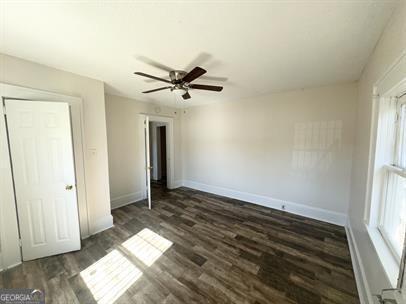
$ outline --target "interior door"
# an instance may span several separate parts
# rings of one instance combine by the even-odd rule
[[[144,135],[145,141],[145,158],[146,178],[146,190],[147,192],[148,206],[150,210],[152,206],[151,199],[151,170],[152,168],[150,162],[150,149],[149,128],[149,117],[145,115],[144,122],[144,131],[145,137]]]
[[[11,157],[22,248],[23,260],[30,260],[42,257],[80,249],[80,237],[73,152],[71,132],[69,104],[60,102],[25,101],[17,100],[6,100],[5,105]]]

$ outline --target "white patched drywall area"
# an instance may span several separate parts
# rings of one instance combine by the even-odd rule
[[[292,154],[292,163],[291,168],[294,174],[310,177],[315,174],[325,172],[329,170],[336,156],[336,151],[341,151],[342,139],[342,127],[343,122],[340,120],[332,120],[330,121],[324,121],[302,122],[295,123],[294,128],[294,144]]]

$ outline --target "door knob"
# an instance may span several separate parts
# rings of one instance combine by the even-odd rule
[[[72,190],[73,189],[73,185],[66,185],[65,189],[68,190]]]

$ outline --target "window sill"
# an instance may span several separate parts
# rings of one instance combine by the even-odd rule
[[[366,228],[369,236],[371,240],[385,271],[386,275],[392,286],[392,288],[395,288],[397,284],[397,280],[399,272],[399,265],[392,253],[386,242],[379,231],[377,227],[371,227],[366,224]]]

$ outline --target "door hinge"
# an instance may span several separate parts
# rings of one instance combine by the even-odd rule
[[[17,240],[19,241],[19,246],[22,247],[22,240],[21,239]]]

